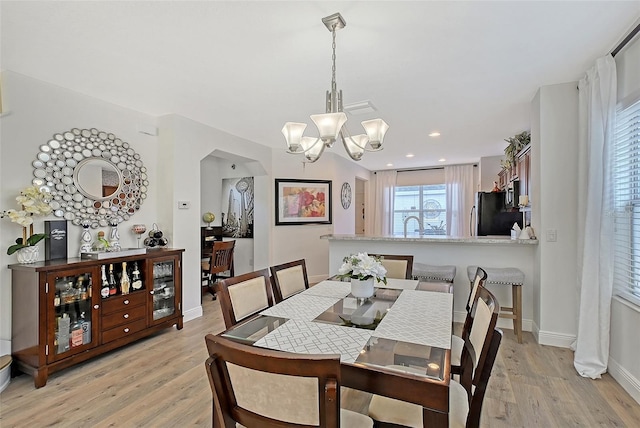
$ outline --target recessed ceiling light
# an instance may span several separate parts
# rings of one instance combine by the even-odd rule
[[[415,156],[415,155],[410,153],[406,155],[407,158],[411,158]]]
[[[447,160],[445,158],[441,158],[437,161],[441,162],[445,162]]]
[[[431,137],[437,137],[441,135],[439,132],[433,132],[428,135]]]
[[[390,167],[394,165],[392,163],[388,163],[386,166]]]

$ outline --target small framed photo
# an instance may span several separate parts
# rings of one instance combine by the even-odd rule
[[[275,195],[276,225],[332,224],[332,199],[331,195],[332,187],[332,182],[329,180],[307,180],[285,179],[275,179]]]

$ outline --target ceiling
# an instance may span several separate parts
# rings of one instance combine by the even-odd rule
[[[337,33],[337,84],[343,91],[345,105],[368,100],[377,108],[376,114],[350,116],[347,125],[352,134],[362,133],[360,121],[380,116],[390,125],[382,152],[366,153],[360,165],[371,170],[414,167],[477,162],[480,157],[501,154],[506,144],[503,140],[530,127],[529,104],[539,86],[577,81],[597,58],[609,52],[640,17],[640,1],[512,1],[490,2],[385,1],[326,2],[216,1],[14,2],[0,2],[1,26],[0,68],[17,72],[151,115],[178,114],[264,145],[285,149],[281,128],[286,121],[308,122],[307,134],[315,136],[315,127],[307,116],[324,112],[324,98],[331,81],[331,37],[320,18],[340,11],[348,25]],[[344,149],[336,144],[331,150],[346,157]],[[433,139],[427,134],[438,131],[442,136]]]

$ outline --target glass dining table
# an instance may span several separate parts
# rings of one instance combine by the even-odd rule
[[[261,312],[220,334],[225,337],[254,346],[289,352],[308,354],[339,354],[341,361],[341,381],[344,386],[417,404],[423,407],[424,426],[448,426],[448,391],[450,375],[450,358],[453,300],[452,294],[417,290],[418,281],[410,280],[388,279],[388,283],[376,286],[374,295],[367,299],[354,298],[350,293],[350,282],[323,281]]]

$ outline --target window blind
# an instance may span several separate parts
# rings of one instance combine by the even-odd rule
[[[614,235],[614,283],[616,294],[640,305],[640,98],[630,105],[618,107],[616,118],[616,126],[612,158],[612,176],[615,230]]]

